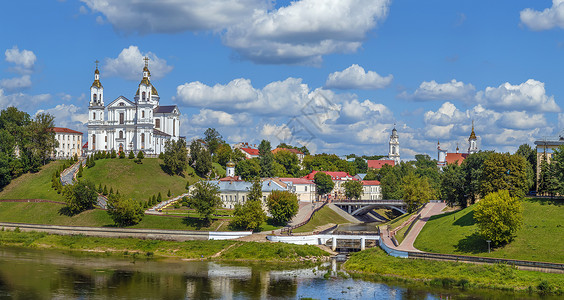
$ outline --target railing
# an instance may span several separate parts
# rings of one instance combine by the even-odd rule
[[[281,229],[281,233],[288,232],[288,234],[291,234],[291,231],[308,223],[315,214],[318,211],[325,206],[328,202],[323,202],[323,204],[319,207],[313,210],[311,214],[308,218],[308,219],[302,222],[292,226],[285,227]]]
[[[391,203],[405,205],[405,201],[403,200],[381,200],[383,199],[377,200],[360,200],[348,199],[344,199],[342,200],[333,200],[334,205],[335,204],[342,203],[365,203],[369,204],[386,203]]]

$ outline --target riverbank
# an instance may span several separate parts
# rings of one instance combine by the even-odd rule
[[[115,238],[91,237],[80,235],[65,236],[61,235],[55,235],[39,232],[22,232],[18,230],[10,231],[0,228],[0,245],[9,246],[25,247],[39,249],[48,249],[76,251],[101,255],[130,255],[136,257],[161,258],[168,258],[188,260],[196,260],[207,259],[212,260],[239,261],[281,263],[286,263],[310,261],[315,262],[328,260],[330,254],[315,246],[307,245],[296,245],[280,243],[269,243],[247,242],[227,240],[191,241],[180,242],[156,240],[148,240],[129,238]]]
[[[508,265],[483,265],[438,261],[396,258],[388,255],[379,248],[372,248],[352,255],[343,267],[348,272],[355,276],[387,281],[396,280],[439,287],[465,289],[491,289],[517,292],[522,293],[534,293],[552,295],[564,295],[564,274],[555,274],[520,270]]]

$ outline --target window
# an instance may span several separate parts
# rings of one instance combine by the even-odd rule
[[[107,136],[105,136],[105,142],[107,142]]]
[[[97,113],[93,112],[93,120],[97,119],[96,118],[96,114]]]
[[[160,119],[156,119],[155,122],[155,128],[160,128]]]
[[[307,192],[307,186],[305,186],[305,192]]]
[[[145,101],[146,97],[146,92],[142,92],[142,100]]]
[[[173,122],[173,136],[177,136],[175,134],[175,125],[176,123],[174,119]]]
[[[119,124],[124,124],[124,113],[120,113],[119,116]]]
[[[146,111],[142,110],[142,118],[145,118],[145,112]]]
[[[96,137],[97,136],[93,134],[92,137],[92,148],[95,149]]]
[[[96,102],[97,100],[97,94],[93,94],[93,101]]]
[[[143,132],[141,135],[141,147],[143,150],[145,143],[145,135]]]
[[[119,139],[123,139],[123,131],[119,131]]]

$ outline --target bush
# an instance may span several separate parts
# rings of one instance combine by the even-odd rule
[[[137,159],[144,159],[144,155],[143,151],[139,151],[137,155]]]
[[[507,190],[500,190],[500,191],[488,194],[476,206],[474,213],[474,218],[477,222],[481,235],[486,239],[491,240],[495,247],[509,242],[515,237],[517,230],[522,226],[522,209],[520,200],[511,196]]]
[[[105,185],[103,189],[102,195],[103,194],[105,196],[109,195],[108,194],[107,186]]]
[[[67,206],[66,206],[70,213],[75,214],[79,213],[85,210],[93,208],[97,201],[97,194],[95,185],[91,182],[87,180],[80,180],[72,185],[68,185],[64,187],[63,194],[66,199]]]
[[[110,157],[112,158],[110,159],[113,159],[117,157],[116,152],[116,151],[112,149]]]
[[[123,159],[127,156],[125,156],[125,152],[123,151],[122,150],[119,154],[119,158],[122,159]]]
[[[171,197],[172,193],[171,195],[171,192],[169,188],[167,195],[167,197]]]
[[[121,227],[129,226],[137,224],[143,219],[144,213],[142,205],[134,200],[130,198],[125,199],[117,194],[109,197],[108,201],[107,212],[115,223],[116,224]]]
[[[293,218],[297,213],[299,209],[298,199],[296,195],[290,192],[286,191],[273,191],[268,197],[267,202],[268,208],[271,215],[276,224],[280,224],[281,225],[285,224]]]
[[[135,157],[135,156],[132,150],[129,152],[128,159],[134,159]]]

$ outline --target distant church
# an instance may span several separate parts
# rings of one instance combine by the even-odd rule
[[[121,95],[106,106],[104,104],[104,91],[100,79],[100,73],[98,69],[98,61],[96,61],[96,68],[94,74],[94,81],[90,88],[87,152],[91,153],[97,151],[131,151],[135,153],[142,151],[149,155],[157,155],[163,152],[166,140],[179,140],[180,120],[180,113],[177,105],[165,106],[158,105],[160,98],[156,89],[150,82],[150,72],[148,66],[149,58],[145,57],[145,65],[143,69],[143,76],[139,85],[133,102]]]
[[[469,147],[467,153],[459,153],[459,148],[457,144],[456,153],[447,153],[447,149],[442,149],[439,141],[437,146],[438,154],[438,160],[437,165],[441,168],[449,164],[456,163],[459,165],[471,154],[478,153],[477,138],[474,131],[474,124],[472,121],[472,129],[469,139],[468,137]]]

